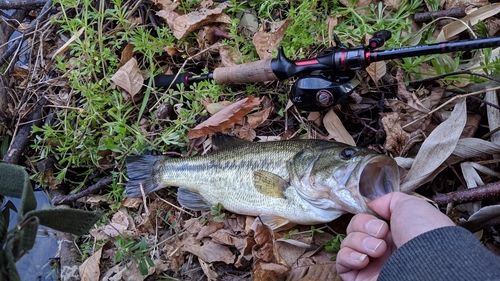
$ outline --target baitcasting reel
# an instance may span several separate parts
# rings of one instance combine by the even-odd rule
[[[338,103],[351,94],[355,87],[359,84],[359,80],[355,79],[355,70],[351,66],[348,71],[335,72],[329,71],[321,71],[317,74],[309,74],[299,77],[294,83],[291,90],[290,98],[294,105],[300,109],[308,111],[321,111],[329,108]],[[375,33],[369,42],[368,49],[373,50],[382,46],[385,42],[391,38],[391,32],[384,30]],[[337,47],[328,49],[320,54],[319,57],[331,54],[337,52],[344,54],[342,51],[347,49],[340,41],[338,37],[334,34],[334,39]]]

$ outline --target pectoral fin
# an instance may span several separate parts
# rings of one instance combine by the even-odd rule
[[[187,188],[183,187],[179,187],[178,190],[177,195],[177,199],[180,204],[184,207],[191,210],[198,211],[202,211],[209,210],[212,205],[208,202],[207,202],[205,198],[198,193]]]
[[[288,185],[286,181],[277,175],[263,170],[258,170],[253,172],[253,179],[254,187],[261,193],[265,195],[277,198],[285,198],[283,192]]]
[[[274,231],[284,230],[292,227],[297,224],[295,224],[284,218],[275,216],[267,215],[260,215],[259,217],[262,222],[262,223],[267,225]]]

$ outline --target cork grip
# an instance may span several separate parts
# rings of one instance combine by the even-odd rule
[[[271,68],[271,59],[266,60],[261,60],[230,67],[216,68],[213,73],[213,79],[219,84],[233,84],[259,82],[278,80]]]

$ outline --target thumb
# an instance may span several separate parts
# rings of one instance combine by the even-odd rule
[[[396,205],[405,200],[412,199],[412,196],[405,194],[401,192],[392,192],[378,198],[367,203],[368,207],[369,207],[376,213],[384,219],[390,220],[393,211]]]

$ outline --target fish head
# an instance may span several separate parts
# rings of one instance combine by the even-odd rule
[[[320,146],[312,146],[298,153],[288,164],[291,185],[295,187],[300,196],[311,205],[325,212],[350,213],[356,214],[361,213],[373,213],[366,203],[371,201],[388,193],[400,190],[399,179],[399,169],[394,159],[365,148],[354,147],[339,143],[324,143]]]

